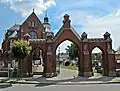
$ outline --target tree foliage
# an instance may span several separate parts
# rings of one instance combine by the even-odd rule
[[[31,48],[28,42],[21,40],[17,40],[19,41],[14,41],[13,45],[12,46],[12,52],[14,57],[18,59],[24,59],[28,54],[28,53],[31,49]]]
[[[99,53],[92,53],[92,60],[101,60],[101,55],[103,54]]]
[[[77,56],[78,58],[78,50],[77,46],[73,43],[72,42],[70,46],[67,46],[66,50],[69,54],[69,56],[71,60],[76,59]]]
[[[12,44],[12,49],[11,50],[14,58],[15,57],[17,59],[18,63],[17,76],[18,77],[20,77],[21,79],[22,75],[22,60],[27,56],[31,49],[31,48],[28,42],[27,42],[23,40],[17,40],[19,41],[14,41],[13,46]]]

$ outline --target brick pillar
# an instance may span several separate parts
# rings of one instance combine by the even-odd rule
[[[108,76],[112,76],[112,77],[116,76],[116,67],[115,54],[113,50],[109,51],[108,52],[108,66],[109,64],[108,69]]]
[[[56,69],[56,50],[54,46],[53,51],[53,56],[52,54],[53,62],[53,71],[55,75],[56,76],[57,76]],[[53,43],[53,45],[54,45],[54,44]]]
[[[85,77],[92,76],[91,64],[90,57],[90,56],[89,52],[84,52],[84,75]]]
[[[25,61],[28,61],[25,63],[29,63],[26,65],[26,70],[29,76],[32,76],[33,75],[32,70],[32,55],[29,55],[28,58],[29,59]]]
[[[22,74],[25,75],[26,75],[26,74],[28,71],[28,59],[24,58],[26,59],[22,60],[22,69],[21,67],[22,71]]]
[[[84,65],[83,63],[84,67],[84,76],[89,77],[87,76],[92,76],[92,67],[91,69],[92,65],[91,60],[91,55],[89,51],[89,49],[88,40],[86,39],[83,40],[83,46],[82,44],[83,48],[82,46],[83,55],[83,59]]]
[[[77,75],[81,76],[84,76],[84,58],[83,54],[82,45],[79,50],[79,67],[78,71],[79,69],[79,74]],[[81,49],[81,50],[80,51],[80,49]]]
[[[46,54],[46,59],[44,72],[44,76],[47,77],[53,77],[54,75],[53,61],[53,50],[51,49],[53,49],[51,44],[47,44],[47,50],[45,56]]]
[[[30,56],[28,56],[23,60],[22,65],[22,72],[24,76],[32,76],[33,75],[32,70],[32,56],[28,55]]]

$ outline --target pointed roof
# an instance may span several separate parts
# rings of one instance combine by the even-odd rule
[[[35,13],[34,10],[33,11],[27,18],[23,23],[22,25],[28,20],[32,18],[30,17],[34,17],[32,16],[36,17],[36,19],[40,22],[38,23],[43,24],[41,22]]]
[[[6,33],[8,34],[9,38],[12,37],[16,36],[16,32],[20,30],[20,25],[16,24],[14,25],[10,28],[8,29]]]
[[[64,26],[62,26],[55,36],[55,40],[56,39],[60,36],[63,31],[65,31],[63,27]],[[75,31],[73,27],[70,27],[71,32],[79,39],[80,39],[80,37],[76,31]]]
[[[49,19],[47,15],[47,10],[44,18],[44,23],[49,23]]]

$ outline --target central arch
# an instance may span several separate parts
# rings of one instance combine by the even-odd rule
[[[80,69],[80,59],[82,62],[81,57],[82,59],[81,55],[81,51],[83,51],[79,49],[81,49],[81,44],[80,39],[81,41],[80,37],[73,28],[69,27],[71,28],[68,28],[62,27],[59,31],[55,36],[54,41],[54,50],[53,48],[54,52],[53,51],[54,55],[53,53],[54,57],[54,61],[56,66],[56,60],[55,62],[56,58],[56,50],[59,45],[63,42],[67,40],[72,42],[77,46],[78,50],[78,56],[79,54],[78,61],[78,74],[79,76],[81,72]]]

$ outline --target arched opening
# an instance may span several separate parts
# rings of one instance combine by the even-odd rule
[[[56,51],[56,70],[60,76],[65,77],[63,78],[67,77],[76,76],[78,75],[78,63],[79,59],[78,50],[78,46],[73,42],[69,40],[65,40],[63,41],[57,46]]]
[[[43,57],[43,51],[41,49],[37,48],[33,50],[32,55],[32,70],[33,74],[41,73],[42,74],[44,70],[44,66]]]
[[[104,65],[103,62],[104,61],[103,58],[103,52],[100,48],[96,47],[92,50],[91,54],[92,68],[93,76],[99,76],[103,75],[104,70],[103,65]]]

